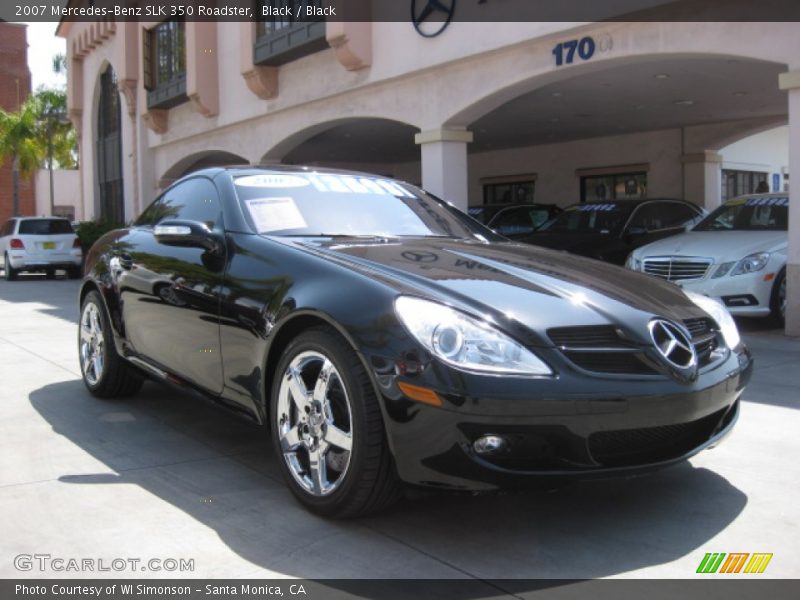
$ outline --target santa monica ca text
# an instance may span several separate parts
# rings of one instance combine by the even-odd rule
[[[49,595],[56,596],[102,597],[117,594],[136,596],[189,596],[194,593],[213,597],[236,596],[283,596],[287,593],[292,596],[297,595],[307,595],[306,590],[302,584],[275,585],[242,583],[237,585],[217,585],[207,584],[201,587],[195,587],[188,585],[113,584],[107,585],[76,585],[54,584],[48,586],[44,585],[36,585],[16,584],[15,589],[15,596],[35,596],[40,597]]]

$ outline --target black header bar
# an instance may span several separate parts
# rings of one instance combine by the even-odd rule
[[[1,0],[0,5],[0,20],[11,22],[101,21],[105,20],[150,22],[179,17],[187,21],[255,21],[281,19],[296,21],[325,19],[335,21],[428,22],[584,22],[588,21],[679,22],[772,22],[800,21],[800,0],[450,0],[283,0]]]

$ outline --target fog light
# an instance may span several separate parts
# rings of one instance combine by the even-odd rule
[[[486,455],[496,454],[505,451],[508,445],[507,440],[501,436],[495,435],[484,435],[473,442],[473,449],[477,454]]]

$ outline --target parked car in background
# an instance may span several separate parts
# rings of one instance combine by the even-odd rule
[[[570,206],[554,219],[530,235],[517,237],[517,240],[549,248],[562,250],[615,264],[622,265],[632,250],[648,243],[683,232],[688,225],[693,225],[706,214],[701,208],[690,202],[677,199],[641,199],[583,203]]]
[[[438,489],[486,491],[541,484],[543,478],[626,475],[679,462],[720,441],[733,428],[752,363],[731,316],[720,302],[615,266],[507,240],[446,203],[413,186],[369,174],[290,166],[204,169],[186,176],[165,190],[130,227],[108,233],[89,250],[80,298],[78,349],[84,384],[97,397],[113,397],[137,393],[144,375],[216,401],[269,427],[279,469],[295,497],[312,512],[336,518],[375,512],[397,498],[401,482]]]
[[[69,278],[77,278],[81,277],[82,251],[78,238],[69,220],[55,217],[15,217],[7,221],[0,232],[0,253],[2,257],[6,280],[14,280],[20,272],[45,272],[48,278],[54,277],[57,269],[65,269]]]
[[[784,322],[786,306],[786,272],[788,237],[788,194],[780,193],[752,195],[732,199],[715,210],[689,232],[639,248],[631,254],[626,264],[629,268],[671,281],[689,290],[720,299],[734,315],[756,317],[771,316],[780,324]]]
[[[534,232],[547,222],[561,213],[564,210],[554,204],[527,203],[525,204],[514,204],[486,205],[471,207],[468,210],[469,215],[503,236],[514,239]]]

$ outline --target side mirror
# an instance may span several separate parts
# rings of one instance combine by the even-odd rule
[[[222,241],[219,235],[213,231],[205,224],[200,222],[187,220],[165,220],[154,227],[154,236],[158,242],[167,245],[202,248],[210,252],[218,252],[222,247]]]

